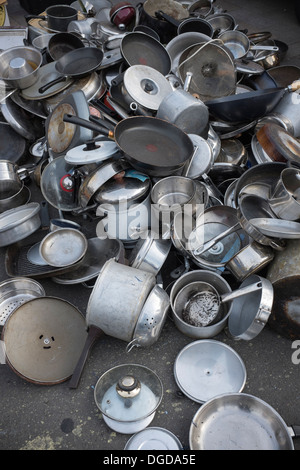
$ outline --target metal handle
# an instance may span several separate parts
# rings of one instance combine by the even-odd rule
[[[227,293],[220,296],[220,300],[223,302],[227,302],[235,299],[236,298],[243,296],[248,294],[262,289],[262,282],[258,282],[250,285],[239,289],[232,292]]]
[[[203,244],[202,248],[197,249],[193,251],[194,255],[198,256],[202,254],[211,248],[219,241],[225,237],[237,231],[241,227],[239,223],[236,223],[235,225],[229,228],[220,234]]]

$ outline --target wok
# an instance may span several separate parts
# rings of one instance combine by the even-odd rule
[[[261,399],[249,394],[239,393],[230,393],[220,395],[206,402],[196,413],[191,424],[189,436],[191,450],[294,450],[292,436],[299,436],[299,426],[288,427],[282,418],[275,409]]]
[[[290,85],[286,87],[280,87],[261,90],[256,90],[244,93],[218,98],[213,100],[209,100],[205,102],[211,114],[218,119],[228,122],[233,122],[235,123],[253,121],[258,119],[271,112],[285,94],[285,93],[297,91],[300,87],[300,80],[296,80]]]
[[[161,119],[155,117],[143,116],[135,116],[124,119],[117,123],[113,132],[99,125],[68,114],[64,114],[63,121],[83,126],[99,132],[111,138],[114,138],[121,151],[125,154],[125,157],[134,168],[150,176],[156,176],[160,177],[167,176],[183,168],[192,156],[194,149],[193,143],[189,136],[175,125]]]
[[[56,61],[55,66],[56,71],[61,75],[47,84],[38,89],[39,93],[42,94],[47,90],[56,84],[64,81],[68,78],[73,78],[77,79],[82,78],[92,73],[100,66],[104,56],[103,50],[93,47],[85,47],[81,48],[75,49],[63,55],[60,59]]]

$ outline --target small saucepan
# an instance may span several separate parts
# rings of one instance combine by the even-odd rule
[[[30,15],[24,16],[27,22],[34,18],[38,18],[47,21],[47,26],[49,30],[57,32],[62,31],[67,31],[68,24],[72,21],[77,20],[78,14],[77,10],[73,7],[65,4],[56,5],[50,6],[45,10],[46,15]]]
[[[251,51],[267,51],[278,52],[279,48],[274,45],[256,45],[252,44],[246,34],[240,31],[236,30],[232,30],[230,31],[226,31],[219,35],[219,39],[223,42],[225,47],[226,47],[230,50],[234,57],[234,59],[240,59],[244,57]]]

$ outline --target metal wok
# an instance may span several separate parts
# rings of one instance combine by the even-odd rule
[[[228,96],[206,101],[206,104],[211,114],[217,118],[226,122],[232,122],[236,123],[252,121],[258,119],[271,112],[281,99],[287,92],[293,92],[298,90],[300,86],[300,81],[297,80],[287,87],[279,87],[262,90],[258,90]]]
[[[47,90],[58,83],[65,81],[68,78],[73,78],[77,79],[85,77],[93,72],[101,65],[104,55],[103,51],[94,47],[84,47],[82,48],[75,49],[63,55],[60,59],[56,61],[55,66],[56,71],[61,75],[39,89],[39,93],[42,94]]]
[[[111,138],[114,138],[121,151],[124,153],[125,157],[134,168],[150,176],[156,176],[160,177],[167,176],[174,173],[183,168],[192,156],[194,151],[194,146],[192,141],[189,136],[175,125],[161,119],[155,117],[143,116],[137,116],[126,118],[117,123],[113,132],[99,125],[65,113],[63,121],[75,124],[92,129]]]

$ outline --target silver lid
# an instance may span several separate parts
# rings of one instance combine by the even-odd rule
[[[182,445],[178,438],[174,434],[167,430],[163,428],[157,427],[149,427],[133,435],[127,442],[125,446],[124,450],[182,450]]]

